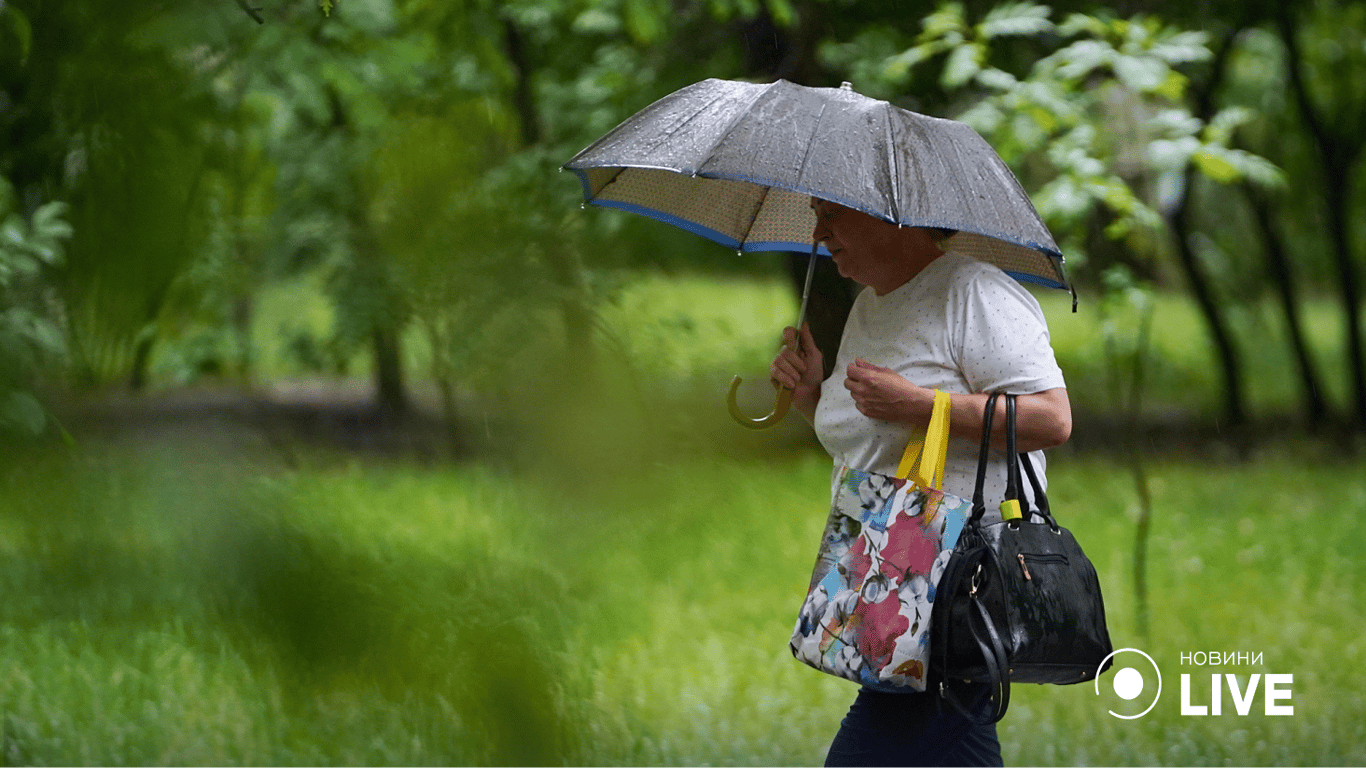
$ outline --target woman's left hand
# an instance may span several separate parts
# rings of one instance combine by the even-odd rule
[[[863,415],[876,419],[912,423],[927,423],[933,406],[934,391],[913,383],[893,370],[874,365],[861,359],[857,359],[848,366],[845,387],[851,392],[855,405]]]
[[[928,423],[933,410],[935,391],[915,384],[893,370],[874,365],[859,359],[849,365],[844,385],[851,393],[857,409],[864,415],[875,419],[907,423],[923,428]],[[1018,450],[1029,451],[1051,448],[1066,442],[1070,435],[1072,426],[1070,402],[1065,388],[1060,387],[1017,397]],[[980,442],[983,426],[983,411],[989,395],[983,393],[951,395],[950,434]],[[1005,429],[996,429],[993,435],[993,446],[1005,447]],[[998,423],[1004,423],[1004,399],[997,401],[995,417]]]

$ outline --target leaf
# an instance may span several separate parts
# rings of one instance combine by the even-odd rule
[[[1148,121],[1147,128],[1151,132],[1170,137],[1192,136],[1200,131],[1202,126],[1200,119],[1195,117],[1187,109],[1167,109],[1159,112]]]
[[[573,32],[581,34],[594,34],[613,35],[619,33],[622,27],[621,21],[618,17],[599,8],[589,8],[577,16],[571,26]]]
[[[63,219],[67,211],[67,205],[63,202],[55,201],[40,206],[34,213],[31,224],[31,228],[35,238],[52,241],[67,239],[71,237],[74,231],[71,225]],[[48,257],[47,263],[52,264],[57,263]]]
[[[1183,168],[1190,160],[1192,154],[1199,149],[1200,144],[1198,140],[1190,136],[1174,139],[1159,139],[1151,142],[1146,146],[1144,151],[1145,159],[1152,168],[1159,170],[1178,170]]]
[[[16,213],[5,219],[0,226],[0,240],[14,247],[21,247],[27,242],[26,229],[22,220]]]
[[[1182,100],[1188,81],[1186,76],[1175,70],[1169,70],[1163,82],[1151,91],[1153,95],[1162,97],[1174,102],[1178,102]]]
[[[922,41],[946,36],[952,33],[961,36],[967,33],[967,25],[962,4],[954,2],[945,4],[926,17],[923,22]]]
[[[1107,25],[1098,18],[1080,13],[1072,13],[1057,28],[1058,32],[1064,36],[1071,37],[1087,34],[1098,37],[1103,37],[1107,32]]]
[[[985,49],[978,43],[966,43],[954,49],[950,54],[941,77],[941,83],[946,90],[953,90],[967,83],[980,71],[982,62],[985,57]]]
[[[29,393],[15,390],[11,390],[0,396],[0,424],[7,423],[30,436],[36,437],[41,435],[47,423],[47,412],[39,402]]]
[[[1048,218],[1057,217],[1068,220],[1075,220],[1091,208],[1092,202],[1091,196],[1077,184],[1075,178],[1069,175],[1062,175],[1047,185],[1034,197],[1042,215]]]
[[[882,70],[885,78],[894,82],[903,79],[916,65],[951,47],[939,40],[917,45],[887,59]]]
[[[334,7],[334,0],[319,0],[319,6],[325,16],[329,16]]]
[[[1255,118],[1255,113],[1250,109],[1243,107],[1230,107],[1219,111],[1208,123],[1205,128],[1205,137],[1206,141],[1224,146],[1229,144],[1235,131]]]
[[[777,26],[781,28],[790,28],[796,21],[796,12],[789,0],[768,0],[767,4],[768,8],[769,14]]]
[[[1093,40],[1082,40],[1073,43],[1049,57],[1048,60],[1062,63],[1057,69],[1057,76],[1069,80],[1080,80],[1099,67],[1108,64],[1117,53],[1112,46],[1102,42]]]
[[[958,120],[970,126],[980,134],[987,135],[995,133],[1005,119],[1005,113],[989,100],[983,100],[972,107],[965,112],[957,116]]]
[[[11,4],[0,4],[0,12],[7,16],[11,22],[11,27],[19,41],[20,55],[20,64],[25,66],[31,50],[32,34],[31,24],[25,15]]]
[[[1187,31],[1173,34],[1154,44],[1149,48],[1149,54],[1162,60],[1171,65],[1209,60],[1213,56],[1208,47],[1208,34],[1202,31]]]
[[[1112,65],[1117,78],[1125,85],[1135,91],[1142,93],[1152,92],[1161,86],[1169,70],[1165,62],[1155,58],[1118,54],[1113,60]]]
[[[1191,160],[1202,174],[1214,181],[1221,183],[1227,183],[1237,180],[1242,175],[1236,162],[1226,154],[1227,150],[1206,145],[1202,147],[1191,155]]]
[[[1287,180],[1283,170],[1266,158],[1243,150],[1230,150],[1233,154],[1240,169],[1247,179],[1257,185],[1266,188],[1282,188],[1286,186]]]
[[[1009,91],[1018,86],[1019,82],[1012,74],[993,67],[989,67],[981,70],[976,76],[977,82],[986,87],[1002,91]]]
[[[1054,29],[1054,24],[1048,18],[1052,10],[1047,6],[1026,2],[1021,2],[998,6],[992,10],[978,26],[978,34],[985,39],[1010,36],[1025,36],[1049,32]]]
[[[1033,148],[1042,145],[1047,139],[1049,131],[1039,121],[1040,115],[1033,113],[1017,113],[1010,122],[1014,140],[1026,147]]]
[[[1080,115],[1076,106],[1067,99],[1063,91],[1063,84],[1052,81],[1035,81],[1031,79],[1021,83],[1011,94],[1047,113],[1047,120],[1040,123],[1045,124],[1050,132],[1059,126],[1073,124]]]
[[[40,351],[55,358],[65,355],[67,350],[65,336],[57,325],[49,320],[39,317],[32,317],[29,328],[29,340]]]

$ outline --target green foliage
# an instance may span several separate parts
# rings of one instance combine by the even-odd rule
[[[0,6],[0,17],[9,23],[5,25],[11,31],[19,46],[19,57],[21,64],[26,62],[31,51],[32,43],[32,29],[27,17],[17,8],[10,4]]]
[[[906,88],[920,71],[937,62],[939,87],[959,97],[958,117],[981,132],[1020,176],[1075,269],[1085,267],[1093,227],[1100,225],[1107,239],[1124,241],[1129,250],[1150,262],[1164,251],[1162,209],[1184,186],[1184,171],[1191,164],[1203,176],[1221,184],[1246,179],[1269,187],[1284,183],[1278,168],[1264,158],[1231,146],[1234,130],[1251,116],[1244,110],[1227,110],[1204,124],[1183,101],[1188,78],[1178,68],[1208,59],[1205,34],[1167,26],[1150,17],[1122,19],[1073,13],[1055,25],[1048,7],[1030,3],[1006,4],[993,9],[973,24],[960,3],[945,3],[926,18],[913,46],[889,54],[884,44],[842,49],[858,60],[836,60],[854,74],[872,78],[874,88],[892,92]],[[997,64],[996,50],[1008,38],[1032,38],[1049,49],[1019,73]],[[1102,261],[1091,273],[1096,280],[1107,265]]]
[[[60,325],[53,296],[46,286],[51,272],[64,262],[64,243],[72,236],[72,228],[66,220],[67,206],[60,202],[51,202],[37,207],[26,221],[8,179],[0,177],[0,435],[16,435],[29,438],[41,436],[48,428],[49,414],[34,394],[33,387],[40,382],[43,371],[62,361],[66,352],[65,335]]]

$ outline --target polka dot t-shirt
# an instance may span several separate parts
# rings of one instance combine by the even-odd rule
[[[845,328],[833,374],[823,383],[815,420],[816,435],[834,459],[836,476],[844,465],[892,476],[911,435],[911,425],[871,419],[858,411],[844,383],[848,366],[857,359],[894,370],[914,383],[949,393],[980,393],[998,390],[1027,394],[1066,386],[1053,352],[1044,314],[1033,296],[999,268],[949,250],[904,285],[882,296],[867,288],[857,296]],[[981,442],[954,436],[950,439],[944,491],[971,499]],[[993,450],[985,490],[988,513],[994,511],[1005,494],[1005,452]],[[1046,466],[1041,450],[1030,455],[1043,483]]]

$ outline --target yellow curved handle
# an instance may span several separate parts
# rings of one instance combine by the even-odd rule
[[[784,387],[779,388],[773,411],[767,416],[757,419],[752,419],[748,417],[739,409],[736,398],[737,391],[742,380],[740,376],[735,376],[730,385],[727,402],[729,413],[735,421],[744,427],[757,430],[771,428],[784,418],[790,408],[792,395],[792,391]]]

